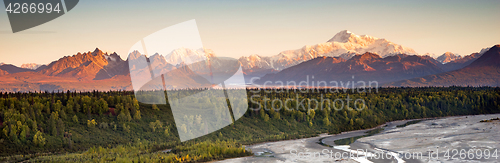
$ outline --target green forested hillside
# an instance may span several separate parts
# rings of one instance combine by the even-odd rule
[[[131,92],[90,92],[78,93],[74,92],[56,93],[0,93],[0,131],[0,153],[2,161],[18,161],[31,159],[31,161],[106,161],[187,162],[197,162],[249,155],[242,145],[270,141],[308,137],[327,132],[332,133],[373,127],[393,120],[460,115],[496,113],[500,112],[500,89],[488,87],[427,87],[425,88],[380,88],[377,93],[357,93],[353,91],[329,92],[329,90],[308,90],[305,94],[295,90],[269,91],[247,90],[249,110],[233,124],[202,137],[184,142],[180,142],[172,113],[168,105],[152,105],[139,103]],[[323,105],[324,109],[310,110],[305,108],[315,108],[319,103],[307,103],[307,101],[326,99],[340,99],[345,101],[347,97],[354,99],[361,99],[365,101],[364,109],[358,110],[354,109],[364,104],[357,103],[354,107],[354,100],[349,102],[349,107],[340,108],[338,104]],[[257,108],[272,108],[273,100],[284,100],[288,98],[305,100],[305,104],[297,107],[297,103],[291,102],[285,104],[289,108],[299,108],[287,110],[282,108],[278,110]],[[279,108],[279,103],[274,102],[274,108]]]

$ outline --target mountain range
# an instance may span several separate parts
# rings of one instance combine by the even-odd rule
[[[72,56],[66,56],[45,66],[41,66],[36,69],[21,68],[10,64],[5,64],[0,66],[0,91],[9,91],[13,92],[22,91],[32,91],[77,90],[81,91],[100,90],[123,90],[130,89],[130,78],[128,74],[128,67],[127,62],[122,60],[116,53],[110,54],[104,53],[100,50],[96,48],[93,52],[78,53]]]
[[[307,76],[317,81],[376,81],[385,86],[418,86],[447,85],[444,81],[453,77],[457,79],[453,82],[448,82],[448,85],[494,85],[497,78],[481,78],[477,75],[486,74],[492,75],[499,72],[495,65],[498,58],[491,56],[497,45],[463,57],[449,52],[435,58],[428,55],[417,55],[413,49],[396,44],[387,40],[365,35],[359,36],[345,30],[338,33],[327,42],[309,46],[305,46],[301,49],[284,51],[276,55],[267,57],[254,55],[237,59],[242,66],[247,84],[252,77],[261,77],[254,82],[261,84],[267,81],[297,81],[306,80]],[[198,83],[207,84],[206,76],[212,72],[221,72],[220,78],[227,76],[225,69],[235,61],[224,59],[217,59],[213,51],[206,49],[191,49],[183,48],[177,49],[166,55],[156,53],[148,57],[136,51],[131,52],[125,61],[116,53],[106,53],[96,48],[95,50],[63,57],[47,65],[27,64],[20,67],[9,64],[0,64],[0,91],[78,90],[83,91],[96,89],[101,90],[132,90],[131,77],[141,77],[145,79],[163,74],[172,76],[168,79],[167,86],[172,88],[187,87]],[[213,69],[211,71],[202,63],[197,62],[207,57]],[[130,64],[141,60],[149,62],[147,66]],[[465,81],[473,74],[476,82]],[[194,80],[181,80],[180,73],[189,78]],[[482,73],[465,73],[475,71]]]
[[[389,83],[385,86],[451,86],[500,86],[500,45],[495,45],[475,60],[463,68],[452,71],[420,77]]]
[[[261,85],[266,83],[273,83],[276,85],[287,82],[293,81],[296,83],[309,80],[319,82],[324,81],[330,86],[338,86],[337,83],[342,83],[363,81],[365,83],[372,82],[376,82],[380,84],[407,79],[442,73],[463,68],[467,66],[481,56],[478,52],[465,57],[452,61],[452,63],[442,64],[438,61],[428,56],[411,55],[401,54],[390,56],[384,58],[377,54],[368,52],[364,54],[358,54],[347,60],[340,57],[320,57],[307,61],[283,70],[274,74],[268,74],[261,78],[252,82]]]
[[[254,54],[247,57],[243,57],[239,58],[244,70],[259,70],[256,72],[262,72],[266,73],[280,71],[287,68],[312,59],[325,56],[330,57],[340,57],[344,59],[349,59],[357,54],[363,54],[367,52],[375,53],[383,57],[391,56],[399,54],[404,54],[413,55],[417,54],[413,49],[396,44],[385,39],[382,39],[366,35],[357,35],[347,30],[343,30],[338,33],[327,42],[314,45],[307,45],[300,49],[283,51],[276,55],[267,57],[261,56]],[[263,76],[263,74],[256,74],[252,76]]]
[[[98,80],[111,78],[118,75],[126,75],[128,74],[126,62],[124,61],[115,53],[110,54],[104,53],[100,50],[96,48],[93,52],[79,53],[75,55],[71,56],[67,56],[60,59],[51,63],[42,69],[36,71],[42,74],[48,76],[67,77],[75,78],[79,80]]]
[[[383,83],[391,81],[395,81],[433,74],[440,73],[444,71],[431,61],[419,56],[413,55],[400,54],[383,58],[376,54],[367,52],[367,53],[360,55],[356,55],[351,58],[352,59],[346,60],[340,57],[321,57],[310,60],[284,70],[275,74],[268,74],[255,82],[259,84],[263,84],[266,82],[276,83],[278,81],[286,82],[290,81],[294,81],[297,83],[308,80],[317,82],[324,81],[330,86],[338,86],[337,83],[346,83],[350,81],[363,81],[367,83],[371,81],[376,81],[379,83]]]

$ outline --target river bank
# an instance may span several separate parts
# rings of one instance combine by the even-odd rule
[[[226,163],[269,162],[359,162],[363,163],[396,162],[400,163],[405,162],[412,163],[429,162],[459,162],[468,160],[446,160],[442,157],[437,159],[429,159],[429,149],[439,147],[443,149],[446,147],[469,149],[475,148],[486,149],[495,149],[500,148],[499,140],[493,138],[494,134],[498,134],[499,122],[484,123],[480,122],[482,120],[499,117],[500,114],[493,114],[489,115],[461,116],[431,119],[403,127],[396,127],[414,120],[404,120],[389,122],[371,129],[360,130],[345,132],[334,135],[322,134],[316,137],[292,140],[262,143],[248,146],[246,148],[254,153],[254,156],[224,160],[218,162]],[[346,146],[339,146],[334,143],[335,140],[365,135],[367,131],[380,127],[384,127],[383,131],[372,136],[360,138],[356,142]],[[357,154],[361,157],[347,159],[339,157],[329,157],[333,154],[346,152],[348,151]],[[413,158],[406,159],[400,154],[416,152],[422,152],[422,157],[417,159]],[[391,158],[378,159],[367,157],[377,153],[383,153]],[[478,159],[473,161],[486,162],[494,162],[500,160]],[[367,151],[364,153],[357,153],[356,150],[362,150]],[[423,142],[432,138],[432,141],[425,143]],[[439,155],[445,156],[440,150]],[[493,139],[486,141],[483,139]],[[485,129],[483,133],[481,129]],[[323,145],[319,143],[321,141]]]

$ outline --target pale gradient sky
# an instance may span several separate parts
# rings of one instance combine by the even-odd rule
[[[274,1],[253,0],[244,2],[229,0],[225,1],[187,0],[166,1],[160,0],[145,1],[119,0],[80,0],[79,4],[68,13],[50,22],[31,29],[13,34],[6,13],[0,11],[0,62],[11,63],[17,65],[24,63],[38,63],[47,64],[64,56],[92,50],[97,47],[107,51],[115,51],[124,58],[131,46],[142,38],[158,30],[192,19],[196,19],[203,44],[207,48],[212,49],[217,55],[237,57],[253,54],[268,56],[277,54],[281,51],[300,48],[304,46],[325,42],[338,32],[346,29],[358,35],[364,34],[387,39],[395,43],[412,48],[419,53],[430,53],[441,54],[448,51],[462,55],[466,55],[500,43],[500,0],[482,1],[368,1]]]

